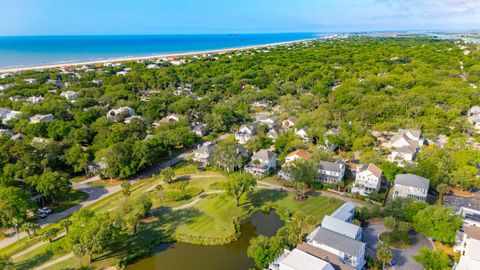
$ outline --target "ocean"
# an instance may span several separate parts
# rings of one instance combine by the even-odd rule
[[[132,57],[138,57],[165,54],[184,53],[242,47],[315,38],[320,37],[322,34],[312,33],[282,33],[280,34],[239,34],[185,35],[136,35],[114,36],[33,36],[11,37],[0,37],[0,68],[28,67],[33,66],[80,62]]]

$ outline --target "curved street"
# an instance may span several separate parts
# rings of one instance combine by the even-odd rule
[[[418,255],[420,247],[426,247],[432,250],[433,246],[429,240],[425,237],[417,233],[410,234],[412,240],[412,244],[409,248],[401,250],[392,248],[393,259],[396,265],[390,269],[401,270],[423,270],[424,268],[413,259],[413,256]],[[378,236],[386,230],[382,221],[377,223],[373,223],[364,228],[363,233],[363,240],[367,245],[367,250],[366,255],[375,256],[376,247],[379,241]]]

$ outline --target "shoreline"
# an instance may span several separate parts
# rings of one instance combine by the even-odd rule
[[[317,37],[298,40],[263,44],[257,45],[250,45],[238,47],[208,50],[177,53],[169,53],[144,56],[120,57],[98,60],[76,61],[62,63],[28,66],[12,67],[0,68],[0,73],[4,73],[8,72],[15,73],[24,71],[35,70],[49,69],[67,67],[98,64],[115,63],[132,61],[156,59],[158,58],[181,57],[189,57],[212,53],[223,53],[262,48],[273,46],[278,46],[299,43],[321,39],[326,37],[319,36]]]

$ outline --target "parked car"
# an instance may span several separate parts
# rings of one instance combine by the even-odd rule
[[[38,210],[38,211],[46,214],[47,215],[52,214],[53,212],[50,208],[46,207],[44,207]]]
[[[46,213],[39,211],[36,213],[36,217],[40,219],[46,218],[48,215]]]

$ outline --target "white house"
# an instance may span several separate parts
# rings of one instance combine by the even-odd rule
[[[454,248],[455,252],[460,252],[460,259],[458,263],[452,269],[459,270],[473,270],[480,269],[480,227],[469,226],[464,228],[464,233],[460,232],[457,235],[456,244]]]
[[[457,212],[457,214],[461,215],[463,218],[463,222],[464,226],[473,226],[480,227],[480,211],[468,207],[462,206]]]
[[[420,200],[426,201],[428,193],[429,185],[430,180],[413,174],[398,174],[395,179],[394,184],[394,190],[392,198],[394,199],[398,197],[402,197],[406,198],[408,197]]]
[[[292,116],[287,119],[283,121],[282,120],[281,127],[286,130],[287,130],[291,128],[293,128],[297,121],[297,118],[293,116]]]
[[[345,165],[343,161],[339,160],[335,162],[324,161],[320,161],[318,172],[319,173],[318,180],[324,182],[332,183],[336,183],[342,181],[345,174]]]
[[[115,119],[119,116],[121,115],[126,117],[133,116],[135,113],[134,109],[125,106],[115,109],[111,109],[111,110],[107,112],[107,118],[111,119]]]
[[[382,170],[372,163],[367,166],[363,166],[357,171],[354,184],[351,191],[353,193],[358,193],[362,195],[366,195],[373,191],[377,191],[380,189],[382,176]]]
[[[308,160],[310,159],[312,155],[308,152],[302,149],[301,149],[289,153],[285,158],[285,162],[282,167],[282,171],[281,169],[278,175],[279,177],[286,180],[290,180],[292,178],[286,170],[287,166],[292,166],[294,161],[300,159],[304,160]]]
[[[208,134],[209,133],[209,129],[207,125],[202,123],[195,123],[193,124],[192,125],[192,132],[196,134],[198,137],[202,137]]]
[[[32,78],[28,78],[24,80],[26,83],[30,84],[34,84],[38,81],[36,79]]]
[[[54,116],[53,114],[49,114],[43,115],[38,114],[31,117],[30,116],[29,123],[31,124],[40,123],[44,123],[53,122],[54,120]]]
[[[3,121],[1,122],[5,124],[9,121],[14,118],[22,112],[18,111],[15,111],[10,109],[4,108],[0,108],[0,119]]]
[[[14,76],[12,73],[4,73],[0,74],[0,79],[10,78]]]
[[[276,126],[276,122],[278,121],[278,117],[279,116],[267,114],[262,113],[258,114],[257,114],[255,118],[256,123],[257,123],[260,125],[264,124],[268,126],[270,128],[274,128],[272,127]]]
[[[133,115],[133,116],[126,117],[123,122],[126,124],[130,124],[134,119],[138,119],[143,122],[145,123],[145,119],[141,116],[137,115]]]
[[[470,123],[474,126],[477,131],[480,131],[480,106],[476,105],[470,108],[467,113],[467,118]]]
[[[352,269],[359,270],[363,268],[366,262],[364,257],[365,253],[366,244],[360,241],[362,234],[362,229],[358,226],[351,224],[354,215],[355,205],[350,201],[345,203],[333,213],[329,216],[325,216],[320,227],[318,227],[306,237],[306,244],[302,244],[296,247],[316,257],[326,260],[332,264],[335,269]]]
[[[235,134],[235,138],[240,144],[244,144],[249,140],[256,134],[256,130],[257,126],[256,124],[247,124],[249,125],[244,125],[240,126],[239,130]]]
[[[413,162],[420,149],[422,142],[420,138],[421,131],[415,130],[411,130],[401,129],[392,137],[388,144],[388,146],[392,149],[391,153],[388,157],[388,160],[392,162],[402,163],[402,161],[407,162]]]
[[[50,79],[46,81],[48,82],[46,83],[49,83],[55,85],[55,86],[60,88],[61,86],[62,88],[62,81],[59,79]]]
[[[306,144],[309,140],[308,135],[308,127],[304,127],[302,128],[298,128],[300,129],[295,128],[294,132],[296,136],[297,136],[303,139],[303,140]]]
[[[59,95],[65,98],[70,101],[75,101],[78,97],[79,96],[78,92],[72,91],[71,90],[63,92]]]
[[[280,134],[280,129],[278,127],[274,127],[270,129],[269,129],[267,133],[266,132],[266,137],[270,138],[271,139],[275,142],[278,137]]]
[[[268,270],[335,270],[332,265],[328,262],[306,252],[296,248],[291,251],[286,250],[270,264]]]
[[[148,64],[146,67],[146,69],[157,69],[160,67],[156,64]]]
[[[328,138],[330,136],[335,136],[339,134],[340,130],[340,128],[338,127],[333,127],[329,129],[325,132],[324,137],[324,143],[326,148],[332,151],[336,149],[337,147],[338,146],[334,144],[329,141]]]
[[[265,101],[254,101],[251,105],[252,107],[267,108],[268,108],[270,104],[268,100],[263,100]]]
[[[215,152],[217,148],[215,145],[211,144],[209,145],[205,145],[198,148],[194,151],[194,155],[193,160],[201,163],[204,165],[208,165],[210,164],[212,160],[212,156],[214,152]]]
[[[251,159],[251,162],[246,166],[245,170],[250,173],[256,175],[262,176],[268,174],[268,173],[276,168],[276,153],[273,152],[265,149],[262,149],[254,154]]]
[[[40,103],[45,99],[41,96],[31,96],[26,99],[26,100],[28,103],[35,104]]]
[[[0,87],[0,91],[8,90],[10,88],[16,85],[14,84],[1,84]]]

